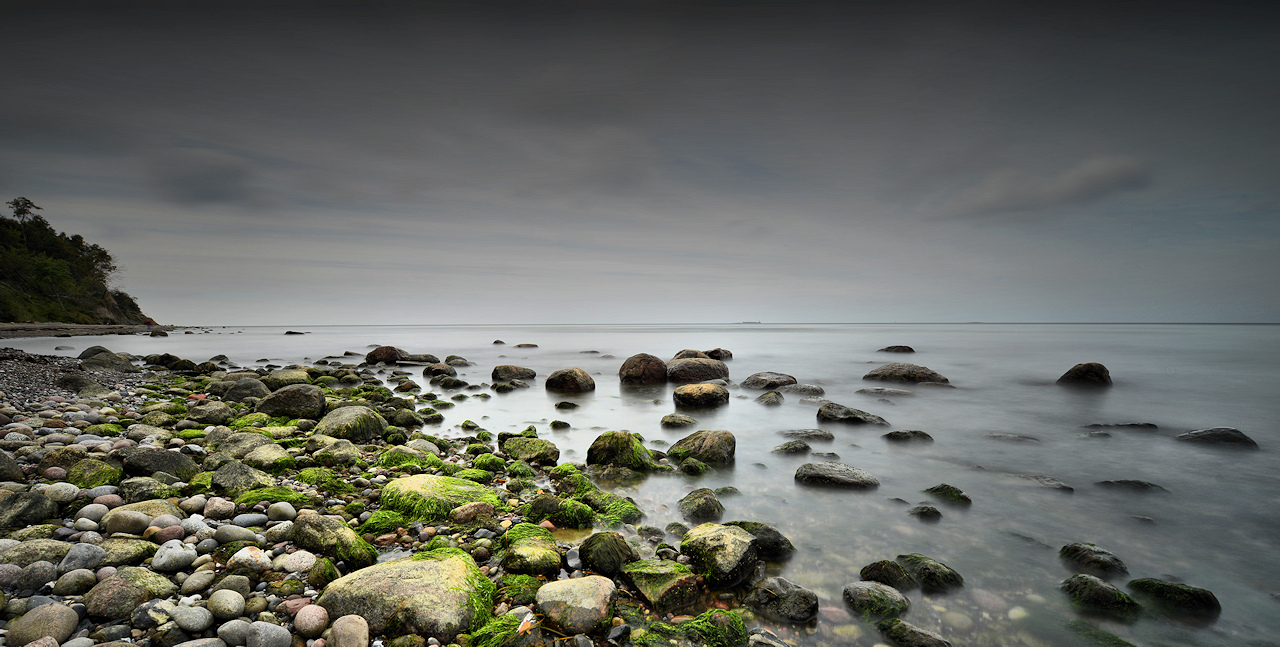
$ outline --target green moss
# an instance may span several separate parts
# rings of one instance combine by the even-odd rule
[[[211,480],[213,475],[211,471],[197,473],[189,480],[187,490],[190,495],[202,494],[210,492],[212,488]]]
[[[221,545],[213,551],[213,557],[216,563],[222,564],[226,564],[235,553],[244,548],[250,546],[255,546],[258,544],[253,541],[233,541]]]
[[[392,532],[399,528],[406,528],[412,525],[404,516],[397,512],[384,510],[380,510],[373,513],[367,521],[361,525],[358,532],[362,534],[372,534],[376,536]],[[348,513],[359,514],[352,511],[348,505]]]
[[[71,466],[67,474],[67,480],[82,489],[89,489],[104,485],[114,485],[120,483],[123,476],[123,471],[97,459],[83,459]]]
[[[474,501],[484,501],[503,511],[509,510],[509,506],[491,490],[471,481],[444,476],[417,475],[394,480],[383,489],[381,499],[384,509],[395,510],[412,520],[429,521],[446,518],[453,508]]]
[[[505,486],[508,491],[514,493],[518,493],[535,489],[536,485],[532,480],[521,478],[509,480]]]
[[[480,430],[476,431],[475,436],[477,439],[483,442],[490,442],[493,438],[493,434],[487,430]]]
[[[532,479],[536,474],[532,467],[526,462],[517,460],[507,467],[506,471],[509,476],[516,478]]]
[[[416,554],[412,559],[425,560],[438,560],[461,557],[471,564],[466,577],[466,585],[473,591],[468,598],[467,605],[472,613],[472,619],[469,627],[471,632],[476,632],[482,629],[492,618],[491,612],[496,588],[495,584],[486,577],[482,575],[469,554],[457,548],[440,548]]]
[[[517,630],[523,619],[514,615],[505,615],[494,619],[472,634],[470,643],[470,647],[503,647],[514,642],[517,635]]]
[[[320,467],[313,467],[302,470],[295,478],[297,481],[315,486],[331,495],[351,494],[356,490],[353,486],[339,479],[331,469]]]
[[[472,443],[465,448],[464,453],[475,456],[490,452],[491,448],[487,445],[483,443]]]
[[[492,481],[494,477],[493,473],[485,470],[471,468],[473,469],[463,469],[452,475],[457,478],[473,481],[477,483],[486,484]]]
[[[1191,613],[1207,613],[1216,614],[1222,609],[1215,595],[1208,590],[1178,583],[1169,582],[1152,578],[1133,579],[1127,583],[1129,588],[1155,599],[1161,604]]]
[[[558,527],[577,528],[590,528],[595,520],[596,514],[590,507],[580,502],[569,499],[563,499],[547,493],[539,496],[531,502],[521,507],[517,512],[532,522],[540,522],[544,520],[549,520]]]
[[[437,409],[447,409],[451,408],[455,406],[453,402],[446,401],[437,399],[429,402],[430,407]]]
[[[649,628],[650,632],[673,638],[683,637],[709,647],[739,647],[747,643],[747,633],[745,624],[739,615],[730,611],[712,609],[680,625],[672,625],[660,622],[652,624]]]
[[[337,557],[348,564],[357,566],[374,564],[377,560],[378,552],[375,547],[360,538],[356,538],[352,543],[338,542],[335,547]]]
[[[271,421],[271,417],[265,413],[253,412],[240,417],[230,422],[229,427],[238,430],[242,430],[249,427],[258,426],[258,427],[265,426]]]
[[[520,541],[531,538],[541,538],[554,543],[553,537],[550,531],[540,526],[530,523],[521,523],[513,526],[505,533],[502,535],[501,542],[504,547],[509,547],[513,544]]]
[[[84,429],[84,433],[105,436],[116,436],[123,433],[124,429],[121,425],[110,423],[102,423],[88,426]]]
[[[247,492],[236,499],[236,503],[251,506],[263,501],[272,502],[287,502],[298,508],[309,508],[319,503],[313,498],[286,487],[273,487],[253,490]]]
[[[477,469],[484,470],[490,472],[505,472],[507,468],[506,462],[500,458],[491,453],[486,453],[478,456],[473,460],[473,467]]]
[[[534,576],[519,574],[509,574],[504,576],[502,581],[503,585],[499,592],[509,597],[514,605],[530,605],[535,602],[537,590],[544,584]]]
[[[374,464],[385,469],[392,469],[411,464],[427,469],[437,467],[440,459],[431,454],[427,454],[396,446],[382,453]],[[431,461],[428,457],[436,460]]]
[[[305,447],[307,440],[306,438],[288,438],[274,441],[279,445],[287,449]]]
[[[1117,636],[1077,619],[1074,619],[1066,623],[1067,629],[1078,635],[1090,645],[1097,647],[1136,647],[1131,643]]]
[[[929,488],[923,491],[943,501],[954,504],[966,506],[972,504],[972,499],[960,489],[946,483],[943,483]]]
[[[205,437],[206,433],[203,429],[185,429],[187,430],[182,430],[177,433],[177,437],[186,440],[193,440],[203,438]]]
[[[365,511],[365,503],[358,501],[354,501],[347,504],[344,508],[345,512],[354,516],[358,516]]]

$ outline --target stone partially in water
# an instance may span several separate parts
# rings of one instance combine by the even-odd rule
[[[1202,444],[1218,445],[1251,449],[1258,449],[1257,443],[1238,429],[1226,427],[1217,427],[1192,431],[1173,437],[1178,441]]]
[[[862,379],[892,382],[913,383],[927,382],[948,384],[949,380],[940,374],[926,367],[907,363],[891,363],[876,368],[864,375]]]
[[[1061,588],[1076,606],[1084,609],[1101,612],[1123,618],[1132,617],[1140,611],[1140,605],[1116,587],[1093,575],[1087,574],[1075,574],[1063,582]]]
[[[951,647],[951,643],[938,634],[920,628],[905,622],[897,618],[894,618],[877,623],[877,628],[889,640],[900,647]]]
[[[818,420],[851,424],[869,424],[883,426],[890,425],[886,420],[873,414],[836,403],[830,402],[821,406],[817,413]]]
[[[773,372],[760,372],[752,375],[742,381],[741,386],[745,388],[764,390],[773,390],[785,385],[798,384],[798,380],[793,376],[785,374]]]
[[[898,562],[886,560],[882,560],[863,567],[860,572],[860,576],[865,580],[881,583],[899,590],[907,590],[918,586],[918,582],[914,576]]]
[[[879,480],[867,471],[841,463],[827,461],[802,465],[795,474],[795,480],[801,484],[855,489],[867,489],[879,487]]]
[[[743,600],[745,605],[765,618],[780,622],[793,623],[805,623],[815,618],[819,610],[819,602],[816,594],[781,577],[769,577],[756,584]]]
[[[897,556],[897,561],[919,581],[922,589],[926,593],[939,593],[963,586],[963,577],[957,572],[939,561],[918,553]]]
[[[870,621],[896,617],[905,613],[910,607],[910,601],[895,588],[876,581],[865,580],[848,584],[844,587],[842,596],[846,605],[853,614]]]
[[[1122,560],[1114,554],[1091,543],[1072,543],[1062,547],[1058,556],[1075,570],[1103,577],[1126,574],[1128,570]]]
[[[1100,363],[1090,362],[1075,365],[1065,373],[1057,380],[1057,384],[1063,384],[1083,386],[1112,386],[1112,381],[1108,369]]]
[[[1221,606],[1215,595],[1208,590],[1153,578],[1142,578],[1129,581],[1128,587],[1158,601],[1162,605],[1172,609],[1195,614],[1215,616],[1221,611]]]

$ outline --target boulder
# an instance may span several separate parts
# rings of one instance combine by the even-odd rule
[[[745,388],[765,390],[773,390],[786,385],[797,384],[798,380],[793,376],[785,374],[773,372],[759,372],[752,375],[742,381],[741,386]]]
[[[824,461],[802,465],[795,473],[795,481],[807,485],[836,487],[854,489],[867,489],[879,487],[879,480],[874,476],[864,470],[838,462]]]
[[[652,455],[634,435],[620,431],[607,431],[596,438],[588,449],[586,463],[590,465],[613,465],[623,467],[640,472],[655,471],[659,468]]]
[[[886,560],[882,560],[868,565],[861,569],[860,574],[863,580],[880,583],[900,591],[918,587],[918,582],[913,575],[898,562]]]
[[[675,561],[660,559],[649,559],[625,564],[622,568],[623,575],[644,598],[656,612],[661,613],[687,606],[697,600],[700,594],[696,576],[690,569]]]
[[[488,619],[495,587],[480,571],[471,557],[459,549],[442,548],[408,557],[363,568],[329,583],[315,603],[324,608],[330,617],[339,619],[334,624],[335,633],[342,616],[358,616],[367,620],[369,633],[391,637],[416,634],[437,637],[443,645],[454,641],[458,634],[478,630]]]
[[[58,505],[44,494],[27,491],[8,496],[0,499],[0,529],[9,528],[20,528],[39,523],[58,516]]]
[[[878,352],[903,353],[914,353],[915,351],[912,347],[904,345],[893,345],[878,349]]]
[[[682,517],[687,520],[696,523],[711,521],[719,521],[723,514],[724,508],[712,490],[708,488],[698,488],[679,500],[678,509]]]
[[[274,417],[313,419],[319,419],[324,415],[326,404],[324,393],[320,387],[305,383],[296,383],[286,385],[260,400],[256,406],[254,411]]]
[[[676,442],[667,452],[668,457],[674,462],[679,463],[691,457],[711,465],[729,464],[734,462],[736,450],[736,438],[732,433],[726,430],[700,430]]]
[[[1112,386],[1112,380],[1108,370],[1103,364],[1090,362],[1078,364],[1074,366],[1057,379],[1057,384],[1063,384],[1089,386]]]
[[[125,473],[136,476],[149,477],[158,472],[163,472],[176,476],[181,480],[187,481],[198,472],[199,468],[189,456],[176,451],[149,447],[130,448],[123,464]]]
[[[890,363],[874,369],[863,376],[863,380],[874,380],[891,382],[914,383],[928,382],[949,383],[947,378],[926,367],[907,363]]]
[[[292,541],[301,548],[345,562],[348,568],[353,570],[370,566],[376,562],[378,554],[376,549],[365,541],[347,524],[340,520],[316,514],[299,515],[293,522],[291,532]]]
[[[667,380],[676,383],[690,383],[729,378],[729,371],[727,366],[723,361],[706,358],[695,358],[672,359],[666,363]]]
[[[0,481],[24,482],[26,477],[21,468],[8,452],[0,451]]]
[[[766,406],[779,406],[785,403],[785,397],[777,391],[768,391],[755,399],[756,403]]]
[[[1132,617],[1140,611],[1141,606],[1129,596],[1114,586],[1095,576],[1087,574],[1075,574],[1063,582],[1061,588],[1075,606],[1084,609],[1108,614],[1123,618]]]
[[[768,561],[785,561],[793,555],[796,549],[790,540],[775,528],[761,521],[728,521],[724,525],[737,527],[746,531],[756,539],[757,554],[760,559]]]
[[[538,610],[549,624],[568,634],[585,634],[601,628],[611,617],[612,599],[616,587],[610,579],[595,574],[579,578],[549,582],[540,587],[535,595]]]
[[[442,376],[457,377],[457,372],[454,366],[444,363],[438,362],[427,365],[423,370],[423,376],[429,378],[437,376]]]
[[[87,371],[127,373],[138,373],[142,371],[134,366],[129,358],[120,354],[113,353],[105,349],[87,357],[82,357],[80,368]]]
[[[939,561],[918,553],[897,556],[896,561],[918,581],[925,594],[946,592],[951,589],[963,586],[963,578],[959,573]]]
[[[692,570],[704,577],[708,586],[715,588],[728,588],[739,584],[754,572],[758,560],[755,537],[741,528],[711,523],[704,523],[692,529],[682,537],[680,552],[689,557]]]
[[[394,479],[383,488],[380,501],[384,508],[401,513],[409,519],[427,521],[446,519],[453,509],[471,502],[487,502],[496,509],[507,509],[490,488],[468,480],[439,475],[418,474],[403,478]]]
[[[683,349],[675,354],[672,359],[702,358],[709,359],[709,356],[705,352],[692,349]]]
[[[261,379],[272,391],[276,391],[284,387],[291,385],[303,385],[311,383],[311,379],[307,371],[299,368],[284,368],[271,371],[268,375]]]
[[[67,481],[82,489],[90,489],[105,485],[118,485],[123,476],[123,471],[119,468],[97,459],[86,458],[73,465],[67,474]]]
[[[874,621],[897,617],[905,613],[910,607],[909,600],[898,589],[879,582],[865,580],[848,584],[843,589],[842,597],[849,610],[855,615],[869,621]]]
[[[664,416],[659,423],[664,427],[673,428],[692,426],[698,423],[695,418],[684,414],[674,413]]]
[[[1128,569],[1121,559],[1112,553],[1097,546],[1089,543],[1072,543],[1061,547],[1059,554],[1060,559],[1069,565],[1074,571],[1092,574],[1104,578],[1128,573]]]
[[[149,600],[167,598],[177,592],[178,587],[166,578],[145,568],[125,567],[100,582],[84,595],[84,602],[89,616],[111,620],[129,618],[137,607]]]
[[[1257,443],[1252,439],[1237,429],[1226,427],[1218,427],[1191,431],[1174,437],[1175,440],[1200,444],[1231,446],[1250,449],[1258,449]]]
[[[868,424],[882,426],[890,425],[884,418],[856,409],[832,402],[828,402],[820,407],[817,413],[817,420],[851,424]]]
[[[891,618],[877,623],[877,629],[892,643],[900,647],[951,647],[951,643],[938,634],[912,625],[898,618]]]
[[[502,567],[511,573],[521,573],[534,575],[553,574],[560,568],[561,558],[550,531],[540,526],[528,523],[521,523],[511,527],[502,537],[502,544],[507,549],[502,561]]]
[[[366,443],[382,436],[387,426],[386,420],[374,410],[365,406],[346,406],[334,410],[323,417],[314,429],[314,434],[349,440],[354,443]]]
[[[533,369],[512,365],[499,365],[494,367],[491,373],[491,379],[496,382],[509,382],[514,379],[525,380],[531,380],[536,377],[536,373]]]
[[[744,604],[758,614],[770,620],[795,624],[806,623],[816,618],[819,610],[819,602],[815,593],[789,581],[781,577],[768,577],[756,584],[744,598]]]
[[[73,545],[66,542],[52,539],[28,539],[7,549],[0,550],[0,564],[11,564],[21,568],[25,568],[36,562],[60,563],[70,551]]]
[[[733,359],[733,353],[726,349],[718,348],[703,351],[706,355],[708,357],[715,360],[725,361],[729,361]]]
[[[629,357],[622,365],[619,370],[619,376],[622,384],[633,385],[657,385],[664,384],[667,380],[667,366],[659,357],[645,353],[641,353]]]
[[[229,435],[217,445],[218,452],[236,459],[241,459],[255,449],[261,446],[275,444],[271,438],[262,433],[254,432],[240,432]]]
[[[545,385],[546,390],[567,393],[583,393],[595,390],[595,382],[587,372],[579,368],[570,368],[555,371],[548,376]]]
[[[383,363],[394,365],[403,359],[408,359],[408,353],[401,349],[391,346],[380,346],[366,354],[365,363],[372,365]]]
[[[707,408],[721,406],[729,402],[729,393],[726,388],[717,384],[705,383],[697,384],[687,384],[679,386],[674,390],[673,401],[677,406],[695,408]]]
[[[554,465],[560,457],[560,451],[554,443],[545,439],[518,436],[509,438],[502,443],[502,450],[511,458],[529,463],[536,463],[544,465]]]
[[[276,486],[275,479],[266,473],[237,460],[232,460],[221,466],[211,476],[211,485],[216,492],[233,498],[251,490]]]
[[[1129,581],[1127,586],[1163,606],[1178,611],[1195,615],[1216,616],[1221,610],[1221,606],[1215,595],[1208,590],[1187,585],[1153,578],[1142,578]]]
[[[636,550],[617,532],[598,532],[585,539],[579,549],[581,561],[586,568],[592,571],[603,574],[611,578],[619,576],[627,564],[639,560]]]
[[[62,604],[51,603],[39,606],[29,610],[11,623],[6,638],[6,644],[18,646],[27,644],[44,637],[51,637],[60,644],[66,642],[79,624],[80,618],[76,611]]]
[[[202,425],[225,425],[236,416],[236,412],[224,402],[213,400],[205,400],[198,404],[190,407],[186,413],[184,418]]]

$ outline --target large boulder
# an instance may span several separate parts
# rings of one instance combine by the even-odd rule
[[[536,463],[544,465],[553,465],[558,461],[560,454],[558,447],[550,441],[539,438],[532,438],[521,436],[509,437],[502,444],[502,450],[512,458],[529,463]]]
[[[257,448],[274,443],[272,439],[264,434],[256,432],[238,432],[225,437],[217,446],[217,451],[235,459],[241,459]]]
[[[303,383],[295,383],[284,386],[260,400],[256,406],[255,411],[274,417],[317,419],[324,415],[326,404],[324,393],[320,387]]]
[[[491,489],[468,480],[438,475],[419,474],[403,478],[394,479],[383,488],[380,501],[384,508],[398,512],[412,519],[428,521],[448,518],[449,512],[459,506],[476,501],[486,502],[498,509],[505,507]]]
[[[46,636],[53,638],[59,644],[67,641],[80,622],[79,613],[63,604],[51,603],[38,606],[12,621],[6,639],[6,645],[25,645]]]
[[[311,379],[309,375],[305,370],[298,368],[284,368],[271,371],[268,375],[262,378],[263,382],[271,389],[275,391],[290,385],[301,384],[311,384]]]
[[[224,402],[213,400],[207,400],[189,408],[185,416],[186,419],[193,421],[202,425],[224,425],[237,416],[236,412]]]
[[[593,379],[585,370],[578,368],[556,370],[548,376],[545,385],[546,390],[567,393],[583,393],[595,390],[595,383]]]
[[[11,528],[21,528],[31,525],[41,523],[47,519],[58,517],[58,504],[43,494],[29,491],[16,494],[0,499],[0,529]]]
[[[891,382],[914,383],[926,382],[949,383],[947,378],[926,367],[907,363],[891,363],[876,368],[864,375],[862,379],[869,380],[875,380]]]
[[[1100,363],[1092,362],[1078,364],[1069,369],[1057,380],[1057,384],[1065,384],[1087,386],[1112,386],[1112,381],[1108,369]]]
[[[580,547],[580,557],[584,566],[592,571],[611,577],[616,577],[622,573],[625,565],[639,559],[635,549],[617,532],[598,532],[585,539]]]
[[[188,455],[164,449],[148,447],[139,447],[129,449],[123,464],[124,470],[126,474],[149,477],[158,472],[164,472],[175,476],[186,482],[200,470],[195,463]]]
[[[658,357],[650,354],[641,353],[629,357],[622,365],[619,370],[619,376],[622,384],[635,385],[657,385],[664,384],[667,380],[667,367],[665,362]]]
[[[126,567],[118,569],[115,574],[101,581],[85,594],[84,601],[88,614],[93,617],[111,620],[129,618],[137,607],[149,600],[167,598],[177,592],[178,587],[166,578],[145,568]]]
[[[1088,610],[1126,618],[1136,615],[1140,610],[1141,606],[1129,596],[1116,587],[1095,576],[1087,574],[1075,574],[1063,582],[1061,588],[1075,606]]]
[[[818,420],[844,423],[849,424],[869,424],[888,427],[889,423],[885,419],[870,413],[833,402],[828,402],[820,407],[817,413]]]
[[[586,463],[590,465],[615,465],[642,472],[653,471],[660,469],[651,454],[634,435],[621,431],[607,431],[596,438],[588,449]]]
[[[496,382],[509,382],[514,379],[525,380],[531,380],[535,378],[536,374],[535,370],[529,368],[512,365],[499,365],[494,367],[491,373],[491,379]]]
[[[345,562],[349,569],[359,569],[375,564],[378,554],[376,549],[359,537],[349,525],[340,520],[317,514],[306,514],[295,517],[291,529],[291,539],[301,548]]]
[[[612,598],[616,587],[610,579],[597,575],[590,575],[579,578],[549,582],[540,587],[535,595],[538,610],[550,625],[559,629],[567,635],[589,633],[601,628],[611,618]]]
[[[735,458],[736,448],[736,438],[732,433],[726,430],[700,430],[676,442],[667,452],[668,457],[674,462],[681,462],[691,457],[706,463],[715,465],[733,463]]]
[[[879,487],[879,482],[875,476],[864,470],[838,462],[824,461],[802,465],[795,473],[795,481],[807,485],[834,487],[853,489],[867,489]]]
[[[691,357],[670,360],[666,364],[667,380],[676,383],[690,383],[729,378],[729,371],[727,366],[723,361],[706,358]]]
[[[1104,578],[1128,573],[1127,567],[1119,557],[1110,552],[1095,545],[1087,543],[1071,543],[1060,548],[1059,557],[1077,572],[1083,572],[1099,576]]]
[[[521,523],[511,527],[502,537],[502,543],[506,551],[502,561],[502,567],[509,572],[538,575],[555,573],[560,567],[561,557],[550,531],[540,526],[528,523]]]
[[[1221,606],[1215,595],[1211,591],[1179,583],[1170,582],[1153,578],[1142,578],[1129,581],[1128,587],[1151,599],[1155,600],[1158,604],[1177,611],[1195,615],[1217,615],[1221,610]]]
[[[673,400],[676,405],[681,407],[700,408],[718,407],[728,403],[730,395],[727,389],[720,385],[712,383],[698,383],[678,386],[673,393]]]
[[[275,479],[268,474],[236,460],[232,460],[221,466],[211,475],[211,484],[215,492],[234,498],[250,490],[273,487],[276,485]]]
[[[787,385],[797,384],[798,380],[793,376],[785,374],[773,372],[760,372],[752,375],[742,381],[741,386],[747,388],[765,390],[772,390]]]
[[[408,359],[409,354],[404,350],[391,346],[380,346],[369,352],[365,358],[365,363],[372,365],[380,363],[392,364],[396,364],[401,360]]]
[[[330,583],[316,601],[333,619],[353,614],[367,619],[370,634],[392,636],[419,634],[436,637],[443,643],[453,642],[457,635],[477,630],[488,620],[495,588],[492,582],[481,573],[472,558],[460,549],[441,548],[408,558],[395,560],[361,569]]]
[[[696,601],[700,594],[696,575],[687,567],[675,561],[660,559],[650,559],[625,564],[622,568],[623,574],[657,613],[665,613],[670,610],[684,607]]]
[[[739,527],[756,538],[757,554],[760,559],[770,561],[784,561],[790,558],[796,550],[791,541],[774,527],[760,521],[728,521],[724,525]]]
[[[896,561],[917,580],[925,593],[939,593],[963,586],[963,577],[953,569],[934,559],[918,553],[897,555]]]
[[[246,376],[239,379],[227,390],[222,397],[227,401],[238,402],[251,398],[264,398],[270,395],[271,391],[259,378]]]
[[[683,518],[692,522],[697,523],[720,520],[725,510],[712,489],[707,488],[700,488],[694,490],[678,501],[678,510]]]
[[[26,477],[18,463],[6,451],[0,451],[0,481],[24,482]]]
[[[1237,429],[1226,427],[1218,427],[1191,431],[1174,437],[1175,440],[1200,444],[1230,446],[1251,449],[1258,449],[1258,443]]]
[[[897,589],[877,581],[861,581],[848,584],[844,587],[842,595],[846,605],[852,613],[867,620],[877,620],[896,617],[906,612],[910,606],[909,600]]]
[[[313,430],[315,435],[324,435],[348,440],[354,443],[365,443],[381,437],[387,426],[386,420],[374,410],[365,406],[347,406],[336,409],[324,416]]]
[[[98,353],[82,358],[80,369],[88,371],[128,373],[140,373],[140,369],[133,365],[129,358],[123,355],[114,353],[102,348]]]
[[[740,528],[711,523],[704,523],[693,528],[681,539],[680,552],[690,558],[690,565],[695,572],[704,576],[708,586],[719,588],[728,588],[739,584],[754,572],[757,560],[756,540],[751,534]]]
[[[915,626],[898,618],[891,618],[877,623],[877,629],[893,644],[903,647],[951,647],[952,643],[948,641],[938,634]]]

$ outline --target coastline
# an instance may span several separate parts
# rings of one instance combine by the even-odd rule
[[[157,330],[169,332],[179,327],[171,325],[159,325],[131,324],[127,325],[111,324],[81,324],[54,322],[35,323],[0,323],[0,339],[7,339],[33,337],[65,337],[110,335],[148,333]]]

